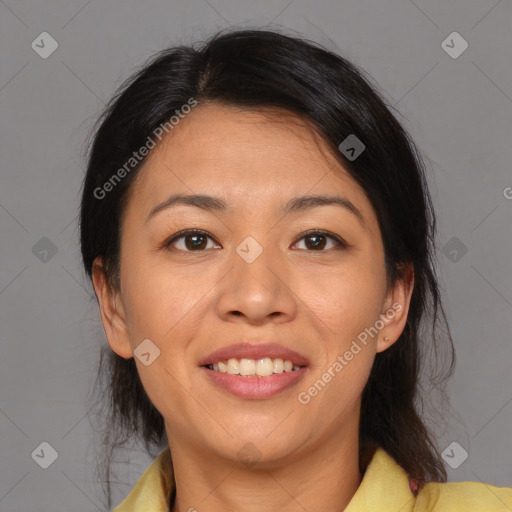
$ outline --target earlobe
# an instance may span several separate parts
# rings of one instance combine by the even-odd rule
[[[407,265],[403,269],[403,277],[397,281],[390,294],[388,294],[381,317],[384,327],[380,330],[376,348],[378,353],[384,351],[397,341],[405,328],[412,294],[414,287],[414,268],[412,263]]]
[[[98,257],[93,261],[92,277],[94,289],[99,303],[100,313],[103,326],[107,340],[112,350],[120,356],[126,359],[133,357],[133,352],[129,340],[124,312],[118,291],[113,289],[107,278],[104,263],[102,257]]]

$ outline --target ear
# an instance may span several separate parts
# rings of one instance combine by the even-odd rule
[[[121,300],[119,291],[113,289],[109,283],[106,274],[103,258],[97,257],[93,263],[92,276],[94,289],[99,303],[100,311],[102,322],[108,343],[113,351],[120,356],[126,359],[133,357],[133,352],[130,344],[129,339],[125,315]]]
[[[383,309],[380,318],[384,326],[379,333],[376,347],[378,352],[382,352],[388,348],[399,339],[405,327],[414,285],[414,268],[412,262],[402,266],[402,278],[397,281],[395,285],[388,293],[383,304]]]

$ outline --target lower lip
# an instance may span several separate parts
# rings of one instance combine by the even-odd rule
[[[272,397],[296,384],[306,374],[307,366],[295,371],[273,374],[266,377],[245,377],[211,370],[205,367],[201,367],[209,378],[217,385],[225,390],[238,397],[250,399],[264,399]]]

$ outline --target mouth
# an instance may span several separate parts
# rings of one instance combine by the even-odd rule
[[[259,359],[251,359],[245,358],[239,359],[235,358],[231,358],[227,360],[205,365],[204,367],[212,371],[234,375],[238,375],[242,377],[254,377],[265,378],[274,374],[280,374],[284,372],[294,372],[306,367],[300,365],[294,364],[292,360],[279,358],[271,358],[267,356]]]
[[[303,356],[292,350],[276,344],[261,344],[257,345],[244,343],[217,350],[202,360],[199,365],[211,382],[222,389],[237,397],[253,399],[262,399],[269,398],[288,389],[297,383],[307,372],[310,362]]]
[[[215,388],[240,398],[247,399],[269,399],[290,389],[295,386],[305,375],[308,371],[308,367],[299,367],[299,369],[277,373],[273,373],[267,376],[231,374],[213,370],[204,365],[201,369],[206,378],[208,383],[213,384]]]

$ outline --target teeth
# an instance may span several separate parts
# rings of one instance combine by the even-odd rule
[[[221,361],[215,364],[207,365],[209,369],[223,373],[227,373],[233,375],[266,377],[275,373],[289,372],[299,370],[301,367],[297,365],[294,366],[292,361],[279,358],[273,359],[267,357],[256,360],[244,358],[239,360],[231,357],[227,362]]]

